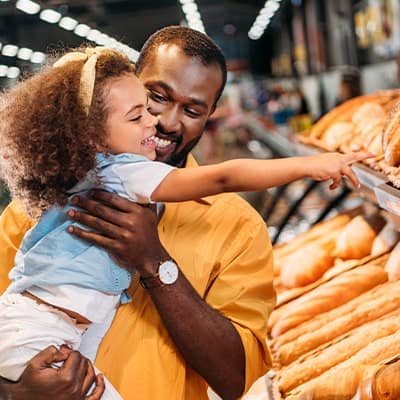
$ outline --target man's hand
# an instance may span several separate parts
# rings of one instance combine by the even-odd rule
[[[69,231],[82,239],[107,250],[116,260],[120,265],[130,269],[136,269],[141,275],[147,275],[154,271],[159,262],[169,258],[168,254],[161,244],[158,236],[157,229],[158,220],[154,210],[150,207],[141,206],[114,194],[103,191],[94,191],[90,199],[78,196],[72,200],[72,204],[84,210],[84,213],[77,210],[71,210],[68,214],[70,218],[88,227],[91,231],[84,230],[74,226],[69,227]]]
[[[105,388],[104,379],[102,375],[96,375],[92,364],[78,352],[64,348],[57,350],[54,346],[50,346],[36,355],[30,362],[24,372],[19,381],[15,383],[5,383],[5,381],[0,381],[0,398],[3,399],[2,393],[4,393],[4,399],[19,400],[47,400],[51,399],[64,400],[100,400]],[[52,363],[63,361],[63,365],[59,368],[52,367]],[[96,386],[91,395],[86,394],[94,382]]]

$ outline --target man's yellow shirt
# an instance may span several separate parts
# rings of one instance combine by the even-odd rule
[[[212,307],[231,320],[241,337],[246,355],[246,389],[260,376],[265,373],[270,364],[270,356],[265,342],[267,318],[274,304],[272,260],[272,249],[265,224],[256,212],[244,200],[233,194],[225,194],[206,198],[201,202],[168,203],[158,228],[161,241],[200,296]],[[107,377],[125,399],[180,400],[207,400],[207,383],[188,366],[176,348],[161,320],[157,311],[145,289],[140,286],[136,277],[129,290],[133,299],[131,303],[120,306],[112,325],[102,342],[96,360],[96,365]],[[11,202],[0,218],[0,290],[4,291],[9,282],[7,275],[13,265],[15,254],[25,233],[33,224],[16,202]],[[190,158],[189,165],[195,162]]]

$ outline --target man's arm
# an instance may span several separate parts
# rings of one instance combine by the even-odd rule
[[[217,393],[225,399],[236,399],[242,394],[245,386],[245,355],[241,339],[236,329],[230,321],[207,304],[197,293],[181,272],[178,281],[172,285],[159,288],[149,289],[149,293],[171,337],[189,365],[201,375]],[[144,208],[112,194],[104,192],[96,192],[95,196],[106,205],[83,198],[75,198],[75,205],[87,210],[90,214],[74,211],[69,212],[71,217],[90,228],[102,233],[102,235],[82,230],[76,227],[71,227],[71,232],[84,239],[108,250],[120,264],[136,270],[144,277],[155,276],[160,261],[171,258],[160,243],[157,231],[157,218],[150,209]]]
[[[100,400],[104,391],[104,378],[100,375],[96,376],[92,365],[87,359],[78,353],[65,348],[58,350],[54,347],[50,346],[35,356],[30,362],[18,382],[12,383],[0,378],[0,400],[47,400],[51,399],[64,400]],[[52,367],[51,363],[64,361],[64,364],[58,369]],[[86,396],[86,394],[94,382],[96,386],[91,395]]]

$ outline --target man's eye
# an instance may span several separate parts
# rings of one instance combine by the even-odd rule
[[[153,91],[149,91],[149,97],[153,100],[157,102],[166,102],[167,100],[168,99],[164,96],[158,93]]]
[[[199,112],[189,108],[185,108],[185,113],[192,118],[196,118],[200,117],[201,114]]]

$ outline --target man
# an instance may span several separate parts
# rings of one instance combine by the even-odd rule
[[[265,225],[257,213],[236,195],[226,194],[179,204],[167,204],[159,222],[154,212],[109,193],[97,192],[91,199],[77,198],[74,203],[87,212],[74,212],[69,216],[99,233],[84,231],[74,226],[71,233],[105,248],[123,266],[137,272],[130,289],[132,303],[121,307],[99,350],[95,364],[110,380],[125,399],[197,399],[207,399],[208,384],[224,399],[236,399],[246,391],[255,379],[264,374],[271,360],[265,343],[266,320],[273,305],[272,270],[272,251]],[[226,81],[225,61],[220,51],[207,36],[185,27],[169,27],[156,32],[145,44],[137,64],[137,74],[148,90],[150,111],[159,117],[157,140],[157,159],[179,166],[192,167],[196,165],[189,153],[200,138],[206,122],[213,111]],[[33,386],[36,400],[53,398],[52,390],[57,390],[57,399],[98,399],[100,395],[85,396],[88,384],[94,379],[93,371],[85,359],[75,352],[65,355],[50,347],[33,359],[19,383],[0,385],[1,390],[12,399],[30,399]],[[23,234],[32,224],[13,202],[0,219],[0,260],[6,260],[0,272],[0,285],[6,286],[5,278]],[[47,368],[54,358],[67,360],[59,373]],[[102,381],[98,377],[97,384],[101,389]]]

